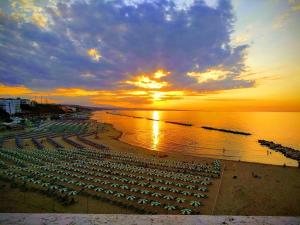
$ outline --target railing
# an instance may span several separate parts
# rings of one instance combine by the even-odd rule
[[[87,139],[80,136],[77,136],[77,139],[86,144],[101,150],[109,150],[109,148],[102,144],[96,143],[92,141]]]
[[[41,150],[44,149],[44,146],[41,144],[42,143],[35,138],[32,138],[32,140],[34,144],[37,148]]]
[[[74,147],[79,148],[77,149],[81,149],[86,148],[84,146],[78,143],[73,141],[73,140],[66,138],[68,137],[63,136],[63,140],[67,143],[73,146]]]
[[[50,137],[47,137],[47,141],[51,144],[56,148],[65,148],[63,146]]]

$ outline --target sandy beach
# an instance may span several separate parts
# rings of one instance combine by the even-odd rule
[[[213,213],[213,214],[234,215],[294,215],[292,216],[300,215],[300,205],[298,204],[300,200],[300,169],[293,167],[287,167],[254,163],[242,162],[226,160],[222,160],[222,164],[224,169],[219,193]],[[122,133],[114,128],[110,125],[105,125],[107,132],[101,136],[100,141],[104,143],[113,149],[121,151],[127,151],[149,157],[159,157],[161,154],[142,148],[133,146],[118,140]],[[173,153],[168,153],[166,158],[171,159],[189,161],[211,161],[212,159],[184,155],[184,159],[181,154]],[[256,179],[253,174],[258,176]],[[161,156],[165,155],[164,152]]]
[[[214,215],[255,215],[300,216],[300,168],[266,165],[262,164],[222,160],[222,173],[221,178],[214,180],[213,184],[209,189],[209,199],[204,200],[205,204],[201,211],[201,214]],[[3,203],[0,207],[0,212],[57,212],[80,213],[133,213],[132,211],[90,198],[86,197],[79,197],[77,204],[66,207],[56,203],[50,198],[37,193],[29,192],[22,192],[17,189],[11,189],[8,184],[1,181],[2,186],[0,193],[0,201]],[[147,158],[167,159],[191,162],[211,163],[213,159],[184,155],[177,153],[162,153],[130,145],[119,140],[123,132],[114,129],[111,124],[100,124],[103,128],[101,133],[97,139],[94,134],[85,138],[105,145],[113,151],[124,152],[130,152],[140,157]],[[14,148],[14,141],[11,140],[4,143],[4,147],[9,148]],[[67,149],[71,147],[58,137],[54,139],[61,144]],[[34,148],[30,140],[24,140],[27,147]],[[76,136],[70,139],[76,141]]]

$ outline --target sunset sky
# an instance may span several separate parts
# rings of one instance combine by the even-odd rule
[[[49,102],[76,104],[95,106],[158,109],[168,109],[222,111],[300,111],[300,1],[296,0],[177,0],[71,0],[67,1],[49,0],[14,0],[0,2],[0,97],[24,97],[33,99],[37,96],[47,97]]]

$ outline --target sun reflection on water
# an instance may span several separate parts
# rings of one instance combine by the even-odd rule
[[[157,146],[159,142],[159,112],[157,111],[153,111],[152,116],[153,121],[152,130],[152,149],[156,151],[160,151],[159,150],[157,147]]]

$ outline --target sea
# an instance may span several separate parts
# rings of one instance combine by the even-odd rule
[[[274,151],[262,146],[258,143],[258,139],[264,139],[300,150],[300,112],[213,112],[191,111],[171,111],[149,110],[103,110],[93,112],[91,118],[101,122],[109,123],[122,132],[121,140],[130,144],[146,148],[150,150],[162,152],[167,154],[173,152],[181,153],[183,155],[191,155],[204,157],[224,159],[278,165],[298,166],[298,161],[287,158],[282,154]],[[250,133],[252,135],[242,135],[203,129],[202,126],[207,126],[217,128],[240,131]],[[186,126],[182,124],[189,124],[192,126]],[[165,121],[176,122],[174,123],[168,123]]]

